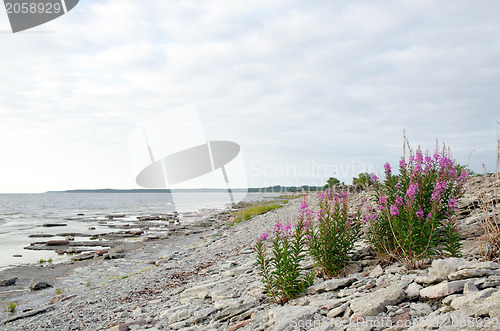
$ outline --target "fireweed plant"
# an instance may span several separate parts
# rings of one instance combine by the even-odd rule
[[[257,255],[257,260],[261,275],[265,293],[277,304],[283,305],[291,299],[295,298],[314,282],[314,271],[306,272],[301,263],[306,257],[306,235],[307,230],[304,218],[299,218],[297,224],[293,226],[289,223],[283,224],[278,221],[275,225],[273,232],[271,256],[268,256],[266,246],[264,242],[269,237],[269,233],[263,233],[257,241],[255,248]]]
[[[361,224],[361,207],[354,216],[349,214],[349,194],[346,192],[339,193],[327,190],[318,194],[320,208],[316,214],[316,217],[311,217],[312,213],[308,208],[307,203],[303,202],[300,217],[305,218],[306,225],[308,226],[308,252],[314,260],[320,276],[327,278],[335,277],[348,264],[350,259],[349,255],[359,235]]]
[[[383,260],[397,259],[412,269],[422,267],[423,261],[433,255],[460,256],[461,243],[456,222],[457,199],[462,195],[464,185],[468,178],[468,172],[461,166],[456,165],[449,152],[443,146],[443,150],[430,156],[428,152],[424,155],[419,148],[414,155],[411,149],[408,161],[404,156],[399,163],[399,175],[394,175],[389,164],[385,164],[385,180],[380,180],[373,174],[371,180],[375,186],[374,197],[378,206],[371,214],[365,215],[365,220],[368,224],[367,235],[378,256]]]

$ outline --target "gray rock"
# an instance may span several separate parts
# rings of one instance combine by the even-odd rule
[[[492,318],[496,317],[500,319],[500,290],[496,289],[492,289],[496,292],[491,293],[489,297],[479,300],[479,302],[469,303],[467,306],[467,310],[470,315],[475,317],[488,316]],[[483,291],[491,290],[491,289],[487,289]]]
[[[17,276],[16,278],[12,278],[3,280],[0,280],[0,286],[10,286],[15,285],[15,284],[17,280]]]
[[[500,276],[498,276],[494,275],[487,278],[485,282],[482,284],[480,284],[480,288],[496,287],[500,285]]]
[[[461,270],[466,268],[475,269],[489,269],[493,270],[496,269],[500,269],[500,264],[490,261],[486,261],[484,262],[480,262],[474,263],[468,266],[463,266],[458,268],[457,270]]]
[[[471,292],[466,295],[459,297],[455,298],[451,303],[450,305],[455,309],[460,309],[467,305],[477,302],[481,301],[486,298],[487,298],[497,291],[496,289],[489,288],[481,291]]]
[[[194,311],[191,307],[190,305],[181,305],[183,306],[179,306],[171,308],[160,313],[159,316],[160,319],[168,319],[169,323],[175,323],[184,320],[188,319],[193,313]]]
[[[46,242],[47,247],[48,246],[58,246],[67,245],[69,244],[69,240],[50,240]]]
[[[218,313],[214,316],[214,320],[221,321],[223,322],[235,316],[243,313],[247,311],[253,307],[255,303],[246,303],[241,305],[230,307],[227,308]]]
[[[318,283],[318,284],[311,286],[307,289],[307,293],[311,294],[314,293],[319,293],[327,291],[333,291],[339,288],[342,288],[350,285],[356,281],[356,278],[352,276],[343,278],[336,279],[332,279]]]
[[[461,270],[451,273],[448,275],[448,279],[451,280],[457,280],[471,278],[475,278],[492,275],[495,272],[489,269],[461,269]]]
[[[369,277],[372,278],[377,278],[383,275],[385,273],[380,265],[378,265],[369,273]]]
[[[467,295],[472,292],[477,292],[479,291],[477,287],[474,283],[474,282],[469,281],[464,285],[463,294],[463,295]]]
[[[461,267],[470,266],[471,262],[461,258],[449,258],[445,259],[441,259],[435,260],[432,263],[432,268],[439,274],[443,277],[448,277],[448,275],[455,272]]]
[[[44,225],[43,223],[43,227],[58,227],[67,226],[67,224],[63,223],[45,223]]]
[[[409,312],[410,316],[415,317],[427,316],[428,315],[433,311],[432,307],[427,303],[416,302],[412,302],[410,305],[410,310]]]
[[[420,296],[420,291],[423,287],[415,282],[414,282],[410,284],[405,291],[407,296],[409,300],[413,300],[419,298]]]
[[[96,256],[95,255],[92,251],[91,253],[84,253],[71,258],[74,261],[81,261],[85,260],[92,259]]]
[[[379,313],[384,311],[386,306],[391,305],[395,305],[399,303],[405,299],[406,295],[404,291],[396,285],[393,285],[386,288],[380,289],[374,292],[372,292],[355,299],[351,302],[350,309],[358,316],[373,316]]]
[[[266,325],[266,329],[271,329],[276,331],[280,331],[289,329],[294,327],[294,324],[301,320],[303,321],[308,320],[318,311],[318,307],[302,306],[292,306],[286,305],[269,310],[268,315],[269,317],[269,321]]]
[[[425,299],[433,299],[440,298],[462,291],[466,281],[462,280],[457,281],[451,281],[453,282],[443,281],[442,283],[424,288],[420,292],[420,296]]]
[[[46,238],[53,237],[56,235],[52,234],[47,234],[43,233],[41,234],[31,234],[27,236],[30,238]]]
[[[44,281],[35,282],[33,279],[30,284],[29,289],[32,291],[36,291],[51,287],[52,287],[51,285]]]
[[[327,316],[328,318],[332,318],[336,317],[341,314],[345,312],[349,306],[349,303],[345,303],[340,306],[335,308],[334,308],[328,312]]]
[[[419,276],[415,278],[415,282],[421,284],[425,284],[427,285],[444,281],[446,278],[439,274],[435,273],[430,273],[430,274],[423,276]]]

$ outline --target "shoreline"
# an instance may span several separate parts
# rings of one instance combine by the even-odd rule
[[[134,241],[126,240],[113,242],[110,250],[115,250],[125,256],[115,259],[105,260],[96,254],[94,258],[77,261],[72,261],[71,258],[77,258],[79,254],[70,255],[68,261],[56,263],[34,263],[8,267],[0,271],[0,280],[7,280],[17,278],[15,286],[0,287],[0,302],[5,306],[12,302],[16,302],[19,310],[33,309],[41,304],[46,304],[45,300],[39,298],[39,293],[48,292],[64,291],[72,286],[86,284],[89,278],[91,284],[106,282],[106,277],[96,277],[96,270],[104,271],[106,265],[120,266],[114,268],[114,274],[108,274],[108,279],[126,277],[143,269],[149,269],[178,259],[187,251],[210,242],[214,237],[219,235],[218,231],[222,228],[230,228],[226,223],[232,213],[251,205],[269,202],[269,198],[260,200],[245,202],[241,202],[223,209],[202,209],[195,213],[185,213],[196,215],[196,221],[192,220],[186,224],[179,223],[175,228],[167,228],[165,236],[153,236],[143,233],[131,237]],[[46,282],[51,286],[39,292],[30,292],[29,288],[32,281],[37,282]],[[87,278],[81,273],[76,276],[76,270],[85,268],[94,269]],[[48,250],[65,249],[69,246],[56,246],[43,248]],[[142,223],[141,228],[149,229],[150,223]],[[0,314],[2,320],[10,316],[4,312]],[[276,196],[273,200],[284,200],[283,196]],[[132,226],[126,226],[126,231],[137,228]],[[89,252],[94,251],[89,246]],[[79,255],[86,255],[85,251]],[[73,277],[72,281],[66,280]],[[160,227],[164,225],[154,224]],[[54,238],[44,238],[49,240]]]
[[[437,325],[457,326],[452,330],[463,330],[459,326],[466,322],[467,330],[494,329],[500,325],[500,263],[479,262],[477,254],[478,221],[482,211],[474,207],[477,194],[477,187],[465,193],[460,203],[460,222],[468,232],[464,236],[463,258],[438,258],[422,269],[409,270],[398,262],[382,266],[364,240],[356,242],[352,262],[339,277],[327,280],[317,278],[307,291],[283,306],[268,302],[264,293],[253,246],[260,233],[272,231],[276,220],[294,220],[300,209],[300,199],[289,200],[283,207],[232,226],[223,226],[210,235],[203,235],[203,243],[174,252],[156,267],[143,268],[136,262],[150,254],[158,259],[162,253],[157,247],[151,246],[129,261],[128,266],[114,264],[118,259],[79,268],[62,284],[71,289],[57,296],[54,289],[44,290],[38,293],[49,305],[40,305],[33,311],[38,314],[3,324],[5,330],[144,330],[291,330],[308,329],[317,331],[336,330],[418,330],[435,329]],[[353,205],[370,196],[370,192],[364,191],[352,194]],[[317,199],[313,193],[308,196],[309,207],[317,209]],[[96,278],[88,286],[84,281],[89,274]],[[311,261],[305,260],[308,269],[312,267]],[[23,316],[20,308],[19,312],[10,317]],[[124,274],[125,267],[135,271]]]

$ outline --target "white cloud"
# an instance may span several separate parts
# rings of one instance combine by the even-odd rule
[[[361,168],[375,165],[380,168],[386,160],[396,164],[401,152],[403,128],[413,144],[432,149],[436,138],[452,146],[458,162],[465,163],[470,153],[473,170],[479,171],[482,162],[492,171],[496,160],[495,143],[499,83],[500,25],[496,16],[500,5],[490,1],[488,6],[478,6],[474,1],[422,1],[406,3],[359,1],[346,3],[326,1],[255,1],[242,3],[227,1],[82,1],[67,15],[25,33],[1,33],[0,79],[0,192],[38,191],[92,187],[133,187],[134,179],[129,166],[127,135],[137,124],[164,111],[195,103],[210,139],[232,140],[241,143],[252,182],[266,184],[321,184],[325,178],[312,171],[325,165],[347,182]],[[298,177],[285,166],[310,169]],[[3,13],[0,17],[0,30],[8,30],[7,17]],[[273,176],[267,179],[262,169],[274,169]]]

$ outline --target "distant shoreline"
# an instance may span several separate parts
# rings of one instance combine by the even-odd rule
[[[227,192],[227,189],[213,188],[203,188],[201,189],[82,189],[59,191],[48,191],[44,194],[65,193],[170,193],[174,192],[183,193],[215,193],[220,192],[222,193]],[[323,190],[323,187],[317,186],[309,186],[305,185],[300,187],[292,187],[294,186],[287,187],[277,185],[279,186],[274,186],[258,188],[250,188],[246,189],[242,188],[231,189],[232,192],[264,193],[288,193],[301,192],[303,189],[307,191],[314,191]]]

